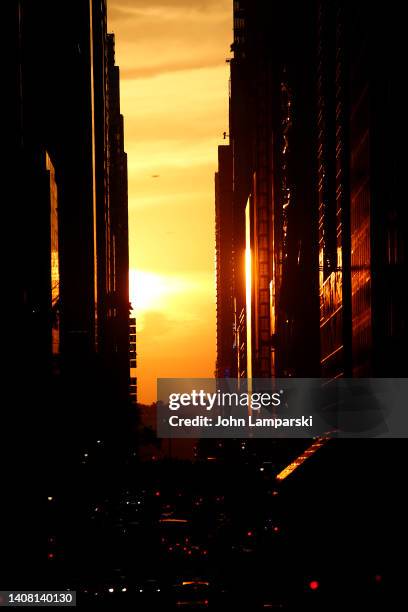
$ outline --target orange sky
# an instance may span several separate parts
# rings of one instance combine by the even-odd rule
[[[222,143],[222,133],[228,130],[228,65],[225,61],[232,38],[232,0],[108,0],[108,29],[116,34],[116,61],[121,70],[121,109],[125,119],[125,146],[128,154],[130,253],[130,296],[137,315],[138,389],[139,401],[147,404],[156,400],[156,377],[213,377],[215,362],[214,174],[217,164],[217,145]]]

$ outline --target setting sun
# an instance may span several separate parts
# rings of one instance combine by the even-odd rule
[[[160,304],[161,298],[170,290],[166,282],[165,277],[149,272],[138,270],[130,270],[129,277],[129,287],[130,299],[134,310],[138,313],[151,309],[156,309]]]
[[[129,291],[132,308],[138,320],[138,330],[143,331],[145,315],[150,312],[161,312],[170,315],[172,319],[181,319],[185,321],[197,318],[191,310],[195,300],[202,301],[202,294],[213,289],[212,278],[187,275],[161,274],[135,269],[131,269],[129,273]]]

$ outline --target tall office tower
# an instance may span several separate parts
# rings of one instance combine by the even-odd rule
[[[234,55],[230,62],[230,107],[229,134],[231,150],[233,159],[232,163],[233,239],[233,295],[234,305],[236,361],[234,371],[238,379],[246,377],[247,359],[245,277],[245,209],[250,189],[252,157],[251,152],[251,117],[249,103],[249,90],[247,76],[248,69],[245,49],[247,44],[245,34],[246,21],[244,11],[247,4],[234,3],[234,39],[232,47]]]
[[[120,112],[119,77],[119,69],[115,64],[115,43],[113,34],[107,34],[105,7],[101,13],[93,13],[97,23],[93,29],[94,35],[100,42],[94,55],[95,91],[95,107],[97,115],[96,144],[96,183],[99,195],[96,218],[98,243],[97,250],[99,261],[97,280],[98,292],[98,348],[105,385],[106,415],[108,421],[119,406],[125,407],[129,399],[129,291],[128,270],[129,266],[128,245],[127,159],[124,144],[123,117]]]
[[[13,514],[24,508],[26,514],[13,534],[13,549],[18,553],[13,575],[22,581],[19,586],[38,584],[36,574],[45,575],[47,558],[42,556],[47,517],[44,511],[44,499],[62,489],[61,483],[72,482],[72,474],[78,476],[84,452],[90,457],[99,442],[106,461],[112,463],[123,443],[129,394],[129,320],[127,190],[126,156],[123,145],[123,118],[120,113],[118,68],[114,64],[113,37],[106,33],[106,4],[98,0],[74,0],[68,3],[49,0],[18,0],[7,7],[5,21],[13,36],[10,52],[11,81],[7,90],[13,99],[12,125],[13,131],[9,157],[20,178],[15,182],[15,202],[5,210],[7,228],[18,228],[18,245],[15,249],[9,288],[8,323],[13,331],[13,341],[5,346],[11,370],[10,383],[15,395],[10,417],[16,421],[7,429],[10,446],[8,463],[25,499]],[[72,486],[69,499],[72,509],[81,497]],[[24,526],[35,523],[36,529],[28,533]],[[18,543],[15,535],[18,530],[24,543]],[[6,534],[2,535],[2,548],[6,549]],[[13,572],[12,560],[8,557],[7,564]]]
[[[233,268],[232,261],[233,255],[232,232],[232,166],[231,147],[227,145],[218,146],[218,171],[215,175],[215,212],[216,234],[216,271],[217,293],[217,351],[216,378],[230,377],[234,375],[234,358],[235,354],[233,350],[234,334],[233,276]]]
[[[119,74],[114,62],[113,37],[106,34],[106,4],[96,0],[75,0],[68,2],[17,0],[7,15],[14,41],[10,47],[12,76],[9,89],[13,98],[13,134],[9,157],[21,176],[15,184],[17,202],[7,208],[7,227],[19,228],[19,244],[15,252],[14,271],[10,293],[9,317],[15,336],[9,352],[10,364],[22,363],[11,355],[24,346],[24,372],[19,368],[14,374],[20,382],[15,413],[31,435],[15,441],[15,449],[31,459],[25,465],[43,475],[49,488],[69,474],[78,461],[80,451],[104,436],[118,437],[118,426],[129,399],[129,348],[128,248],[126,156],[123,146],[123,121],[119,106]]]
[[[317,20],[318,45],[317,54],[317,106],[318,110],[317,125],[317,179],[319,226],[319,264],[321,351],[321,370],[323,376],[334,377],[351,374],[350,345],[351,340],[350,313],[350,223],[349,185],[350,163],[348,156],[348,137],[347,122],[349,121],[347,89],[346,25],[344,21],[344,11],[335,3],[331,4],[321,2],[318,7]],[[369,266],[369,252],[367,264]]]
[[[119,68],[115,65],[114,46],[114,35],[109,33],[107,37],[109,53],[108,57],[109,75],[109,113],[110,117],[109,140],[109,185],[111,216],[111,249],[110,253],[111,269],[111,294],[113,301],[116,343],[113,344],[113,352],[117,359],[118,385],[118,395],[126,405],[128,399],[129,377],[127,373],[129,365],[129,254],[128,209],[128,191],[127,156],[124,150],[124,120],[120,110]],[[134,321],[133,334],[136,341],[136,321]]]
[[[137,363],[136,331],[136,317],[130,317],[129,320],[129,358],[130,380],[130,384],[129,388],[130,394],[130,400],[132,405],[137,405],[137,377],[136,373]]]
[[[264,0],[234,0],[234,41],[232,47],[230,101],[230,143],[232,159],[233,247],[233,296],[235,311],[235,346],[231,347],[237,377],[300,376],[358,376],[405,371],[403,365],[407,330],[405,294],[400,280],[406,272],[407,213],[398,194],[403,189],[400,159],[395,155],[396,133],[389,122],[396,108],[399,124],[404,124],[401,96],[396,94],[399,72],[398,10],[387,10],[387,15],[363,0],[352,5],[322,0],[311,3],[271,3]]]
[[[258,0],[254,2],[235,0],[234,5],[234,41],[232,45],[230,103],[230,139],[233,162],[233,239],[234,291],[237,368],[238,377],[259,377],[305,375],[315,375],[318,366],[317,343],[318,330],[317,269],[312,266],[315,221],[311,202],[312,150],[311,127],[310,78],[310,42],[306,41],[302,54],[296,56],[293,49],[306,37],[301,20],[312,21],[304,7],[273,4]],[[300,235],[306,225],[310,228],[307,235]]]
[[[402,191],[402,172],[395,154],[396,134],[390,123],[391,115],[396,114],[401,130],[404,123],[401,98],[397,94],[400,58],[397,7],[383,11],[378,7],[362,1],[349,6],[339,2],[319,2],[317,9],[317,74],[318,144],[319,276],[321,307],[321,371],[324,376],[397,376],[406,373],[404,352],[407,336],[407,302],[400,280],[406,272],[407,214],[397,194]]]
[[[273,109],[271,172],[272,192],[271,257],[273,261],[271,279],[271,336],[274,361],[274,373],[278,376],[312,377],[319,374],[319,320],[317,250],[317,216],[315,210],[315,186],[316,182],[315,135],[316,109],[315,105],[314,12],[310,3],[284,3],[270,15],[272,30],[268,36],[273,42],[269,51],[273,84],[270,102]]]

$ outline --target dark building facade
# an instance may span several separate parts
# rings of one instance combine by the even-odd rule
[[[6,12],[12,38],[8,67],[10,71],[11,137],[8,157],[13,171],[18,172],[12,205],[5,207],[5,227],[15,229],[16,249],[8,280],[7,325],[13,333],[5,347],[10,367],[9,385],[14,391],[7,443],[2,446],[16,484],[12,519],[19,522],[8,548],[8,533],[2,533],[3,548],[14,584],[29,584],[49,572],[43,543],[50,527],[43,503],[47,496],[63,496],[64,483],[73,483],[67,505],[74,516],[81,498],[79,472],[82,460],[99,452],[101,473],[103,465],[112,466],[124,445],[130,413],[127,169],[119,95],[119,72],[114,60],[114,39],[106,30],[106,3],[94,0],[75,0],[71,3],[20,0],[9,4]]]
[[[397,162],[389,157],[395,149],[395,132],[390,123],[390,118],[399,102],[397,93],[399,50],[397,10],[382,11],[362,1],[354,6],[338,3],[319,3],[317,7],[317,74],[318,78],[317,99],[319,261],[321,364],[322,374],[326,376],[397,376],[406,373],[404,353],[407,336],[407,303],[399,280],[406,275],[407,214],[397,193],[402,193],[402,175]],[[404,123],[403,115],[398,115],[402,127]]]
[[[114,35],[106,32],[106,13],[99,21],[101,41],[97,47],[101,56],[94,56],[94,62],[99,70],[99,78],[95,80],[95,88],[99,93],[99,144],[96,148],[99,154],[96,176],[100,195],[96,218],[98,242],[97,248],[100,265],[98,269],[98,343],[97,350],[101,357],[101,366],[107,375],[106,379],[109,383],[108,394],[123,404],[128,399],[129,389],[129,281],[127,173],[127,157],[124,151],[124,140],[123,117],[120,112],[119,69],[115,64],[115,48]]]
[[[13,40],[10,49],[10,88],[12,127],[9,154],[13,169],[18,171],[13,203],[5,212],[6,227],[18,229],[18,245],[9,284],[8,320],[14,336],[7,348],[14,389],[18,389],[14,409],[9,415],[17,419],[10,431],[21,431],[9,441],[33,484],[37,482],[44,499],[71,477],[85,448],[87,457],[98,440],[113,461],[129,414],[129,301],[128,278],[127,164],[123,138],[123,118],[120,113],[119,90],[119,72],[114,60],[114,38],[106,31],[106,2],[94,0],[74,0],[70,3],[20,0],[9,4],[6,14]],[[24,345],[24,370],[13,367]],[[42,504],[36,505],[34,492],[29,498],[33,514]],[[43,543],[31,547],[28,543],[24,547],[41,552]]]
[[[388,10],[386,16],[376,7],[363,1],[351,4],[342,2],[272,3],[261,0],[234,2],[234,40],[232,45],[230,99],[230,147],[232,159],[232,260],[227,277],[233,277],[234,330],[235,342],[230,343],[231,374],[238,377],[317,376],[332,378],[341,376],[402,375],[406,371],[404,349],[407,338],[407,304],[401,280],[406,274],[407,217],[401,198],[396,195],[402,188],[401,166],[395,157],[396,137],[390,123],[394,108],[402,107],[397,93],[400,56],[397,10]],[[217,251],[223,238],[217,223]],[[221,300],[218,296],[217,312],[222,312]],[[226,230],[225,244],[231,240]]]
[[[232,358],[231,347],[234,342],[233,330],[234,326],[234,317],[232,263],[233,252],[232,235],[232,165],[231,148],[227,145],[218,146],[218,171],[215,175],[215,208],[216,230],[216,271],[217,293],[217,352],[216,377],[221,378],[231,376],[234,362]]]
[[[137,359],[136,336],[136,318],[131,316],[129,319],[129,358],[130,380],[130,400],[133,405],[137,405]]]
[[[297,93],[295,87],[308,89],[308,57],[301,58],[306,73],[299,71],[294,60],[292,47],[296,37],[304,35],[300,29],[301,14],[296,31],[296,19],[291,18],[290,36],[282,26],[290,18],[290,7],[264,2],[238,2],[234,3],[234,40],[232,46],[230,98],[230,145],[232,153],[233,245],[232,267],[235,339],[230,358],[236,363],[231,372],[239,378],[302,375],[314,375],[318,369],[318,350],[316,343],[318,328],[317,269],[312,264],[315,247],[313,243],[314,209],[311,203],[312,189],[310,184],[312,157],[308,131],[310,127],[310,98],[298,96],[298,116],[294,117],[293,106]],[[307,236],[300,236],[301,228],[307,224],[311,230]],[[305,289],[306,299],[298,298]],[[295,349],[301,345],[302,351]]]

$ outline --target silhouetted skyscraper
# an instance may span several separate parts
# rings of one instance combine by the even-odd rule
[[[230,139],[233,161],[233,265],[235,320],[236,372],[239,377],[267,377],[275,375],[311,375],[318,370],[317,338],[318,332],[317,269],[312,266],[313,248],[313,207],[310,202],[311,186],[311,139],[307,140],[311,117],[293,138],[293,110],[294,96],[289,73],[299,76],[294,70],[293,47],[296,35],[302,35],[298,28],[306,10],[298,10],[299,15],[290,15],[290,8],[276,3],[237,1],[234,5],[234,41],[231,48],[234,54],[231,60]],[[296,197],[293,180],[306,182],[302,199]],[[303,86],[309,87],[306,48],[298,59],[304,62],[305,73]],[[308,110],[306,99],[299,100],[298,112],[306,117]],[[300,237],[301,228],[307,224],[311,230],[307,236]],[[303,288],[307,290],[307,299],[301,302],[300,295]],[[303,343],[302,355],[293,349]]]
[[[13,343],[7,346],[10,363],[17,363],[12,355],[24,354],[24,367],[15,372],[19,387],[13,412],[29,434],[16,437],[13,450],[37,482],[43,496],[71,477],[85,448],[88,456],[98,440],[113,462],[129,415],[129,310],[128,277],[127,164],[123,146],[123,118],[120,113],[118,68],[114,65],[114,39],[106,30],[106,2],[98,0],[76,0],[66,2],[18,0],[9,15],[13,41],[10,47],[12,78],[9,90],[13,98],[13,136],[10,157],[20,176],[15,185],[15,203],[7,208],[7,226],[16,232],[14,272],[10,286],[9,323],[14,332]],[[27,493],[32,513],[39,508]],[[26,547],[39,553],[44,544],[31,547],[27,542]]]
[[[233,296],[235,311],[235,342],[230,343],[229,355],[237,377],[402,375],[406,370],[404,354],[407,337],[407,303],[400,279],[406,274],[407,214],[398,193],[402,193],[402,170],[395,155],[396,131],[391,126],[394,107],[399,109],[398,122],[406,123],[397,92],[400,54],[396,11],[389,9],[385,17],[379,7],[363,1],[351,4],[321,0],[309,3],[238,0],[234,2],[234,39],[232,47],[230,101],[230,143],[232,159],[232,262],[226,278],[233,277]],[[226,231],[226,245],[231,240]]]
[[[129,381],[128,364],[129,329],[127,183],[127,162],[123,147],[123,118],[120,113],[118,68],[114,65],[114,37],[106,32],[106,2],[75,1],[68,6],[44,0],[35,3],[19,2],[19,64],[21,123],[21,156],[29,165],[39,150],[46,149],[54,167],[58,197],[60,286],[61,356],[64,372],[85,377],[83,386],[92,388],[91,397],[96,398],[94,380],[102,370],[109,374],[97,383],[106,386],[113,401],[127,402]],[[23,196],[23,207],[30,205],[30,213],[38,204]],[[38,217],[37,226],[30,225],[29,234],[35,237],[42,220]],[[25,295],[28,313],[33,310],[30,305],[33,299],[29,290]],[[28,251],[22,259],[29,261],[31,255]],[[30,180],[25,188],[30,192]]]
[[[106,391],[112,398],[113,402],[126,404],[129,396],[129,281],[127,174],[127,158],[124,147],[123,117],[120,112],[119,69],[115,64],[114,35],[106,33],[106,15],[100,22],[101,28],[101,43],[98,47],[100,56],[94,56],[94,62],[98,62],[99,78],[95,80],[95,88],[99,93],[99,141],[96,178],[100,194],[97,216],[98,251],[100,263],[98,270],[98,328],[99,332],[98,347],[106,380],[108,384]]]
[[[398,12],[390,7],[385,11],[364,1],[349,5],[339,2],[319,2],[317,8],[317,31],[319,43],[317,51],[317,183],[318,187],[321,371],[324,376],[397,376],[406,374],[405,348],[407,340],[407,302],[399,279],[406,275],[407,214],[397,194],[403,192],[401,168],[393,156],[396,139],[391,117],[396,113],[400,127],[406,122],[403,112],[395,112],[399,105],[398,86],[399,39],[396,33]]]
[[[219,378],[232,376],[235,365],[230,348],[234,340],[234,319],[232,261],[233,255],[232,230],[233,219],[232,214],[232,164],[231,149],[229,145],[218,146],[218,171],[215,175],[215,210],[216,232],[216,268],[217,290],[217,352],[216,377]]]
[[[137,378],[136,374],[137,362],[136,330],[136,317],[129,317],[129,328],[130,332],[129,337],[129,358],[130,380],[130,384],[129,388],[130,392],[130,398],[132,405],[137,405]]]

